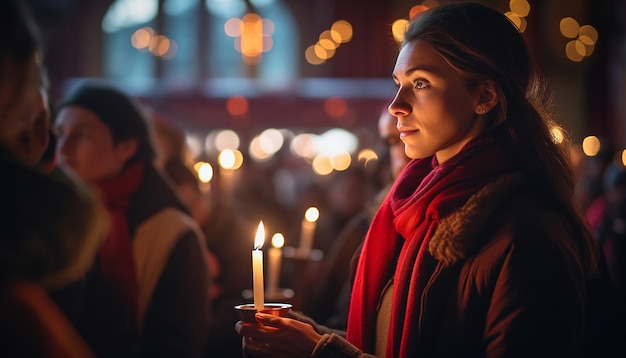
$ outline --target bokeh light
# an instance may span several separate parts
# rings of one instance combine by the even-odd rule
[[[570,17],[564,17],[560,22],[560,30],[562,35],[568,38],[575,38],[578,36],[579,32],[579,24],[574,18]]]
[[[247,113],[249,108],[248,100],[242,96],[234,96],[229,98],[226,102],[226,109],[229,114],[233,116],[241,116]]]
[[[327,175],[333,172],[333,168],[329,157],[325,155],[316,155],[312,162],[312,168],[315,173],[322,176]]]
[[[341,117],[345,115],[348,109],[348,105],[344,99],[340,97],[329,97],[324,103],[324,110],[329,116],[334,117]]]
[[[131,42],[132,46],[139,50],[146,49],[149,45],[154,35],[154,30],[149,27],[144,27],[135,31],[131,37]]]
[[[329,158],[330,164],[334,170],[339,171],[343,171],[349,168],[351,164],[352,160],[350,153],[342,151],[332,154]]]
[[[240,139],[238,134],[232,130],[228,129],[226,130],[220,130],[215,136],[215,148],[220,151],[227,149],[238,149],[240,145]]]
[[[531,7],[527,0],[511,0],[509,3],[509,7],[513,13],[514,13],[518,16],[523,18],[528,16],[530,12],[531,8]]]
[[[281,248],[284,246],[285,238],[284,240],[284,235],[280,233],[275,233],[272,237],[271,242],[272,246],[276,248]]]
[[[309,207],[305,212],[305,216],[304,214],[305,219],[309,222],[315,222],[319,219],[320,215],[319,209],[315,207]]]
[[[218,163],[222,168],[227,169],[235,170],[241,167],[243,163],[243,157],[242,153],[238,150],[230,149],[225,149],[219,153],[218,158]]]
[[[367,148],[360,150],[357,156],[358,161],[363,161],[364,163],[364,167],[368,165],[370,161],[373,161],[378,160],[378,155],[373,149]]]
[[[397,19],[392,25],[392,34],[394,38],[395,41],[399,43],[403,41],[404,35],[409,25],[409,21],[405,19]]]
[[[582,140],[582,149],[584,154],[590,157],[596,156],[600,151],[601,149],[601,143],[598,137],[594,136],[588,136]]]
[[[198,167],[197,171],[198,179],[203,183],[207,183],[211,181],[213,177],[214,173],[213,168],[210,163],[202,162]]]

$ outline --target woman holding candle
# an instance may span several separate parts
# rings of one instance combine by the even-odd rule
[[[586,284],[595,270],[596,250],[592,236],[573,201],[574,180],[569,163],[567,145],[555,142],[550,131],[558,128],[547,113],[540,78],[532,68],[525,42],[515,26],[501,13],[476,3],[442,5],[421,14],[408,28],[392,76],[399,89],[388,110],[396,117],[407,155],[413,159],[402,172],[374,218],[361,253],[352,292],[346,337],[313,324],[257,313],[258,326],[236,324],[236,329],[244,338],[243,350],[258,357],[484,357],[529,356],[576,357],[584,354]]]

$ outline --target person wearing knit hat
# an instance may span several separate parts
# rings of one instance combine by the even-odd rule
[[[84,115],[97,117],[99,125],[107,128],[111,135],[114,145],[120,145],[120,149],[127,148],[130,143],[132,155],[125,159],[124,164],[129,165],[139,160],[151,161],[154,157],[154,150],[150,141],[147,123],[140,109],[131,98],[113,86],[93,81],[84,83],[68,94],[58,105],[59,117],[62,111],[64,115],[78,113],[78,118]],[[90,176],[85,171],[91,170],[89,166],[102,167],[101,163],[97,162],[73,162],[74,165],[85,165],[71,168],[83,176]],[[63,112],[64,108],[70,109]]]
[[[99,357],[165,356],[198,357],[202,355],[207,341],[210,322],[209,274],[204,253],[206,249],[204,237],[173,190],[153,164],[154,151],[150,141],[148,125],[141,111],[132,98],[113,86],[88,80],[72,91],[59,103],[55,129],[57,136],[57,157],[59,166],[74,172],[86,182],[94,187],[107,207],[111,224],[108,236],[101,246],[93,270],[87,278],[81,332]]]

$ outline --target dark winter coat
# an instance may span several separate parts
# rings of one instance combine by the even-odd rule
[[[571,238],[579,233],[573,231],[565,214],[517,177],[509,177],[484,188],[454,213],[443,219],[429,245],[429,252],[439,261],[421,297],[421,312],[417,339],[421,357],[576,357],[582,355],[584,335],[586,298],[586,280]],[[368,357],[335,333],[324,335],[314,352],[313,357]]]

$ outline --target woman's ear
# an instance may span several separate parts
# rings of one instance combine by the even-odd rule
[[[116,151],[118,158],[123,162],[127,161],[134,156],[138,149],[138,140],[135,138],[129,138],[131,139],[126,139],[119,142],[116,146]]]
[[[487,113],[497,105],[499,101],[498,93],[497,91],[495,82],[492,80],[486,80],[478,87],[479,93],[479,97],[477,105],[475,109],[475,114],[482,115]]]

